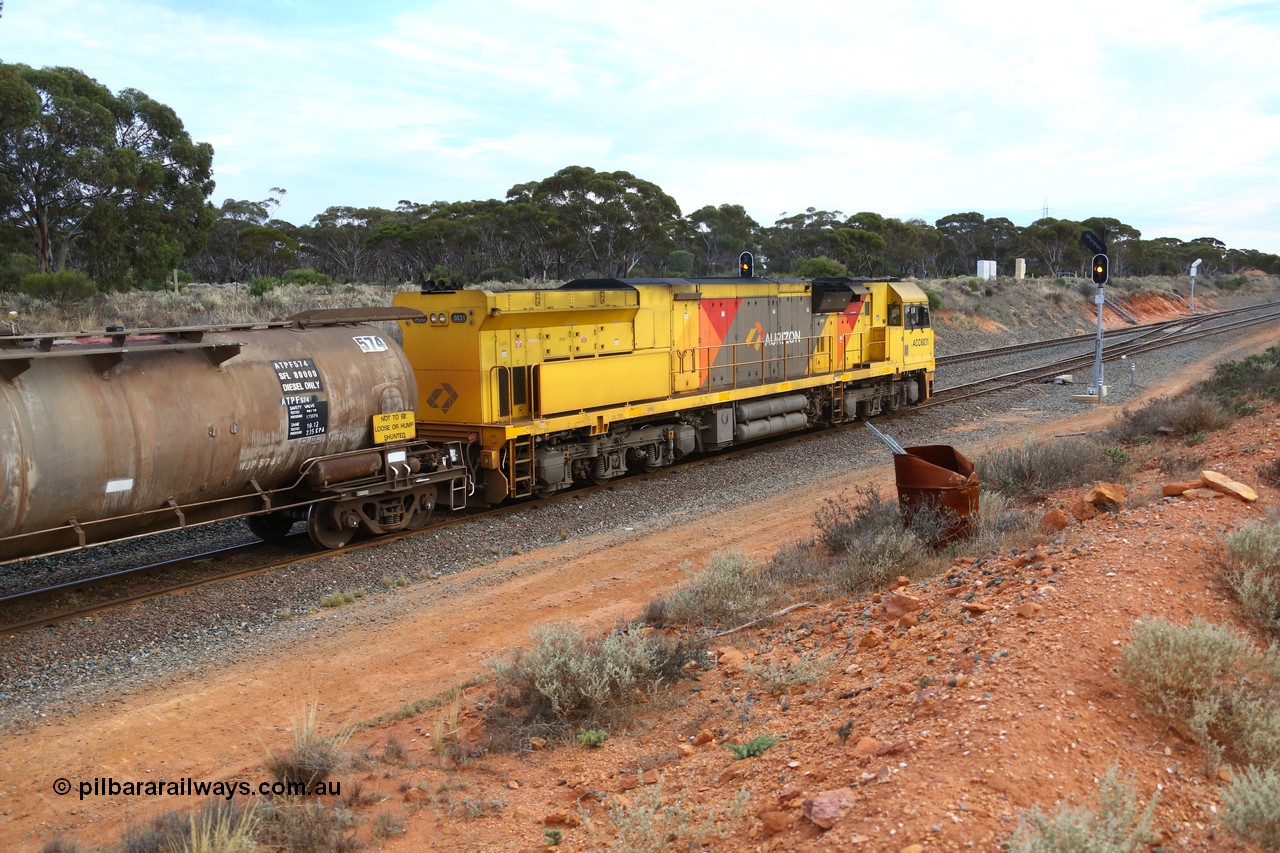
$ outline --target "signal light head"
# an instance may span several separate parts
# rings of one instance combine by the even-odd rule
[[[750,278],[754,277],[754,261],[752,252],[742,252],[739,261],[739,275],[743,278]]]
[[[1096,254],[1093,259],[1091,273],[1092,280],[1095,284],[1100,286],[1106,284],[1109,278],[1109,257],[1105,254]]]

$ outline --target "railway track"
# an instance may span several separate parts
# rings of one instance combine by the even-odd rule
[[[960,385],[935,390],[935,395],[927,402],[914,408],[919,409],[952,403],[1031,383],[1047,381],[1067,371],[1093,366],[1095,354],[1092,350],[1027,368],[1011,371]],[[1166,324],[1158,328],[1149,328],[1132,339],[1103,346],[1102,362],[1111,362],[1178,345],[1190,343],[1205,338],[1280,320],[1280,310],[1273,309],[1261,316],[1243,319],[1207,329],[1202,328],[1204,321],[1180,328]],[[1209,319],[1220,319],[1225,315],[1215,315]]]
[[[340,551],[312,552],[306,534],[294,534],[283,544],[249,543],[53,585],[0,597],[0,635],[45,627],[212,584],[295,566],[340,553],[350,553],[385,544],[416,534],[526,509],[527,501],[471,512],[453,514],[422,529],[355,542]],[[1024,343],[938,357],[940,367],[983,358],[994,358],[1086,343],[1089,351],[935,391],[934,399],[914,409],[943,405],[1044,380],[1070,370],[1092,364],[1095,335],[1087,334]],[[1280,320],[1277,306],[1251,307],[1115,330],[1104,335],[1104,362]],[[750,445],[711,457],[692,461],[678,470],[722,462],[757,450],[759,445]],[[540,499],[539,503],[575,499],[616,485],[614,481]],[[1265,314],[1203,328],[1234,316],[1260,311]],[[631,480],[664,476],[678,469],[662,469],[653,473],[635,475]],[[808,432],[783,437],[782,442],[801,441],[810,436]]]

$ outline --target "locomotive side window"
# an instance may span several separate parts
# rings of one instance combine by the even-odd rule
[[[915,329],[930,328],[929,308],[925,305],[909,305],[906,309],[906,328],[911,329]]]
[[[887,324],[891,326],[902,326],[902,306],[900,303],[892,302],[888,305],[887,312]]]

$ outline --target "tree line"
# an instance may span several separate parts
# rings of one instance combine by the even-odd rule
[[[1091,257],[1078,238],[1088,228],[1109,243],[1113,276],[1185,274],[1192,260],[1203,259],[1201,273],[1212,277],[1251,269],[1280,274],[1280,255],[1228,247],[1215,237],[1143,239],[1139,230],[1114,218],[1095,217],[1079,221],[1046,217],[1024,227],[976,212],[956,212],[933,222],[811,208],[762,225],[739,204],[707,205],[686,215],[660,186],[624,171],[603,172],[584,166],[568,166],[546,178],[513,186],[502,200],[399,202],[395,208],[332,206],[301,227],[275,217],[285,190],[273,187],[263,200],[228,199],[213,206],[213,148],[192,140],[174,111],[132,88],[114,94],[79,70],[0,63],[0,290],[62,275],[61,285],[106,289],[164,286],[174,268],[192,280],[219,282],[276,279],[303,269],[319,280],[397,282],[447,279],[456,283],[522,279],[562,280],[579,277],[732,275],[741,251],[755,252],[759,274],[942,277],[973,274],[979,259],[997,259],[1001,274],[1012,275],[1013,258],[1025,258],[1029,276],[1082,275]]]

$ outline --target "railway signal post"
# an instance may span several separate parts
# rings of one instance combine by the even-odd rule
[[[1087,230],[1081,234],[1080,240],[1084,246],[1095,253],[1091,264],[1090,277],[1096,286],[1095,301],[1097,308],[1097,328],[1092,386],[1088,390],[1087,394],[1073,396],[1075,400],[1101,402],[1107,391],[1103,383],[1103,364],[1102,360],[1103,340],[1103,309],[1105,302],[1105,286],[1109,278],[1109,259],[1105,242],[1091,231]]]
[[[1095,347],[1095,358],[1093,374],[1093,384],[1090,390],[1100,404],[1107,391],[1103,383],[1103,362],[1102,358],[1103,342],[1103,309],[1105,302],[1105,286],[1109,278],[1109,258],[1105,253],[1098,253],[1093,260],[1091,270],[1091,277],[1096,286],[1095,301],[1097,308],[1097,331]]]

